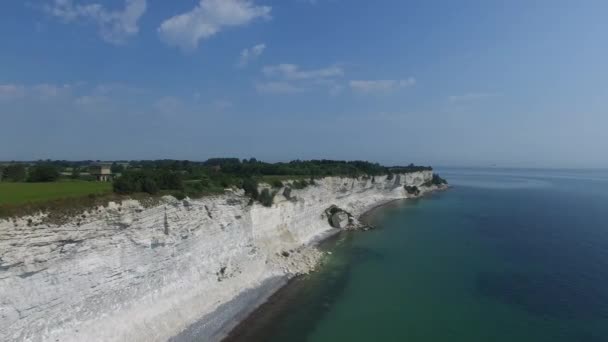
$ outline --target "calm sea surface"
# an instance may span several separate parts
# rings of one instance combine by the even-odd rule
[[[396,202],[373,213],[370,220],[379,228],[371,232],[345,233],[324,243],[323,248],[332,252],[319,272],[293,282],[242,326],[234,341],[471,341],[569,341],[608,341],[608,171],[491,170],[446,169],[439,172],[454,186],[451,190],[418,200]]]

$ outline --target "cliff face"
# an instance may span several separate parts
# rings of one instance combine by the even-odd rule
[[[202,317],[209,317],[210,321],[199,334],[213,339],[219,337],[222,329],[249,305],[246,300],[236,304],[234,299],[272,279],[310,271],[321,254],[308,244],[316,238],[334,230],[329,224],[325,211],[329,206],[335,205],[357,216],[377,205],[395,199],[408,197],[402,185],[421,185],[432,178],[431,170],[395,176],[391,181],[382,176],[371,180],[358,180],[334,177],[316,181],[316,185],[300,190],[293,190],[287,199],[280,190],[271,209],[258,204],[248,205],[249,199],[239,193],[184,201],[166,198],[161,205],[145,209],[137,201],[126,201],[87,212],[70,223],[58,226],[39,223],[40,216],[0,222],[0,340],[61,341],[146,341],[165,340],[177,334]],[[226,303],[234,303],[229,311],[224,310]]]

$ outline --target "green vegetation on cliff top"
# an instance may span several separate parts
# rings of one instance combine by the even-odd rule
[[[364,161],[313,160],[307,161],[295,160],[290,162],[268,163],[259,161],[254,158],[241,160],[237,158],[213,158],[203,162],[171,160],[133,161],[113,163],[112,168],[115,177],[113,183],[83,181],[92,177],[80,174],[82,170],[86,175],[87,167],[92,161],[45,161],[22,163],[10,163],[0,166],[3,182],[0,182],[0,217],[22,215],[42,210],[47,211],[62,210],[71,211],[76,207],[98,205],[126,197],[158,196],[170,194],[178,198],[202,196],[221,193],[227,188],[244,188],[252,198],[267,206],[271,205],[276,191],[257,192],[251,189],[261,183],[270,184],[275,190],[281,188],[284,181],[291,180],[290,188],[301,189],[313,184],[315,179],[331,176],[352,177],[363,177],[387,174],[412,172],[433,169],[429,167],[411,165],[402,167],[388,167]]]

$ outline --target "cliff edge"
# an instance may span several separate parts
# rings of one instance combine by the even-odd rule
[[[316,180],[316,184],[300,190],[278,191],[270,208],[253,203],[243,193],[236,191],[219,196],[183,200],[167,197],[157,206],[145,209],[138,201],[125,201],[90,210],[62,225],[45,224],[42,215],[0,221],[0,341],[164,341],[180,333],[204,317],[205,321],[197,333],[200,340],[221,340],[226,329],[255,303],[250,299],[266,295],[274,289],[269,282],[308,272],[314,268],[321,255],[310,243],[338,229],[329,224],[333,221],[341,228],[347,228],[350,216],[355,218],[372,208],[392,200],[413,196],[406,191],[405,186],[416,186],[423,192],[437,188],[422,186],[433,178],[432,170],[364,179],[331,177]],[[328,210],[332,205],[349,214],[329,218]],[[264,293],[255,293],[256,289],[266,289]],[[237,300],[248,294],[248,300]]]

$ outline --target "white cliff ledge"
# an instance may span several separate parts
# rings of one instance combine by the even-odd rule
[[[249,199],[239,193],[182,201],[166,197],[161,205],[145,209],[136,201],[116,203],[85,213],[70,223],[58,226],[39,223],[39,216],[0,221],[0,341],[165,341],[182,332],[195,322],[199,322],[198,339],[207,341],[221,339],[225,331],[254,306],[260,304],[258,296],[270,294],[286,278],[313,270],[321,254],[309,243],[336,229],[330,226],[326,210],[334,205],[357,217],[372,208],[392,200],[409,197],[403,185],[422,187],[423,192],[434,189],[421,186],[432,179],[432,170],[394,176],[390,181],[386,176],[366,180],[331,177],[316,181],[316,185],[300,190],[292,190],[289,199],[279,194],[269,209],[258,204],[248,205]]]

